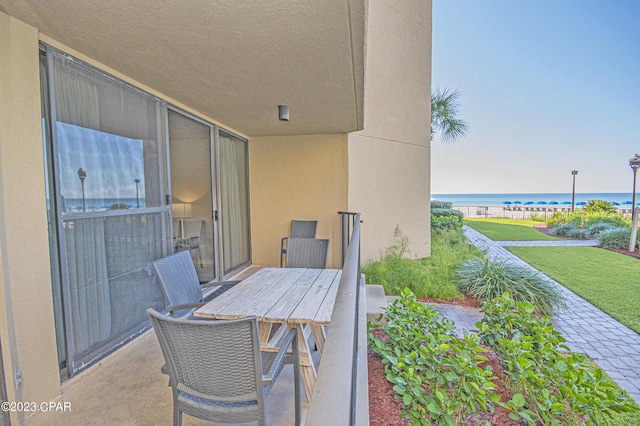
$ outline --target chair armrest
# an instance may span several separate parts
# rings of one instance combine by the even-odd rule
[[[218,282],[214,281],[203,284],[201,284],[201,288],[206,288],[224,286],[229,286],[234,285],[242,281],[240,280],[236,280],[238,281],[226,281]]]
[[[263,384],[267,385],[272,384],[276,377],[277,377],[284,366],[288,361],[299,362],[298,349],[298,337],[296,329],[291,329],[286,333],[278,343],[279,349],[267,373],[263,375]],[[293,349],[293,356],[296,360],[290,360],[287,351],[290,347]],[[283,324],[282,326],[287,326]]]
[[[166,311],[172,313],[175,311],[180,310],[199,308],[203,306],[204,306],[205,303],[200,302],[198,303],[185,304],[175,305],[170,305],[166,307]]]
[[[283,265],[283,256],[286,255],[286,251],[285,244],[286,240],[288,240],[288,237],[284,237],[281,241],[281,245],[280,262],[280,266],[282,269]]]

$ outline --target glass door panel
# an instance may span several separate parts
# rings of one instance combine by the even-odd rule
[[[50,85],[52,136],[50,141],[45,140],[51,154],[50,172],[55,202],[62,288],[61,294],[54,292],[54,306],[58,326],[64,326],[65,339],[58,339],[59,349],[65,352],[70,377],[148,327],[146,308],[164,309],[164,297],[149,267],[150,262],[166,254],[168,243],[167,234],[168,208],[164,202],[166,183],[158,100],[53,49],[46,49],[53,69]]]
[[[201,284],[217,278],[215,259],[216,248],[214,235],[213,208],[214,204],[213,195],[211,155],[211,127],[203,123],[172,110],[168,110],[168,119],[170,158],[174,251],[189,250]]]
[[[250,263],[251,258],[250,241],[249,206],[248,150],[247,141],[220,130],[219,135],[220,169],[221,219],[224,272],[225,276]]]

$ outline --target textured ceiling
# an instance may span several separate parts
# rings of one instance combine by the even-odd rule
[[[226,126],[250,136],[331,133],[342,133],[362,129],[365,0],[46,0],[0,0],[0,10],[39,29],[44,34],[216,120]],[[278,104],[289,104],[291,122],[278,122]]]

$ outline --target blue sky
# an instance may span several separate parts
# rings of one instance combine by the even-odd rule
[[[443,144],[437,138],[432,144],[431,193],[504,193],[571,192],[571,170],[577,169],[576,192],[632,192],[633,176],[627,160],[640,150],[640,0],[597,1],[583,0],[433,0],[433,34],[432,87],[458,89],[461,93],[460,117],[470,123],[469,135],[457,144]]]

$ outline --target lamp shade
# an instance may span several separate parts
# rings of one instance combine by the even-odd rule
[[[177,219],[184,218],[188,218],[192,217],[192,205],[189,203],[172,203],[172,216]]]

